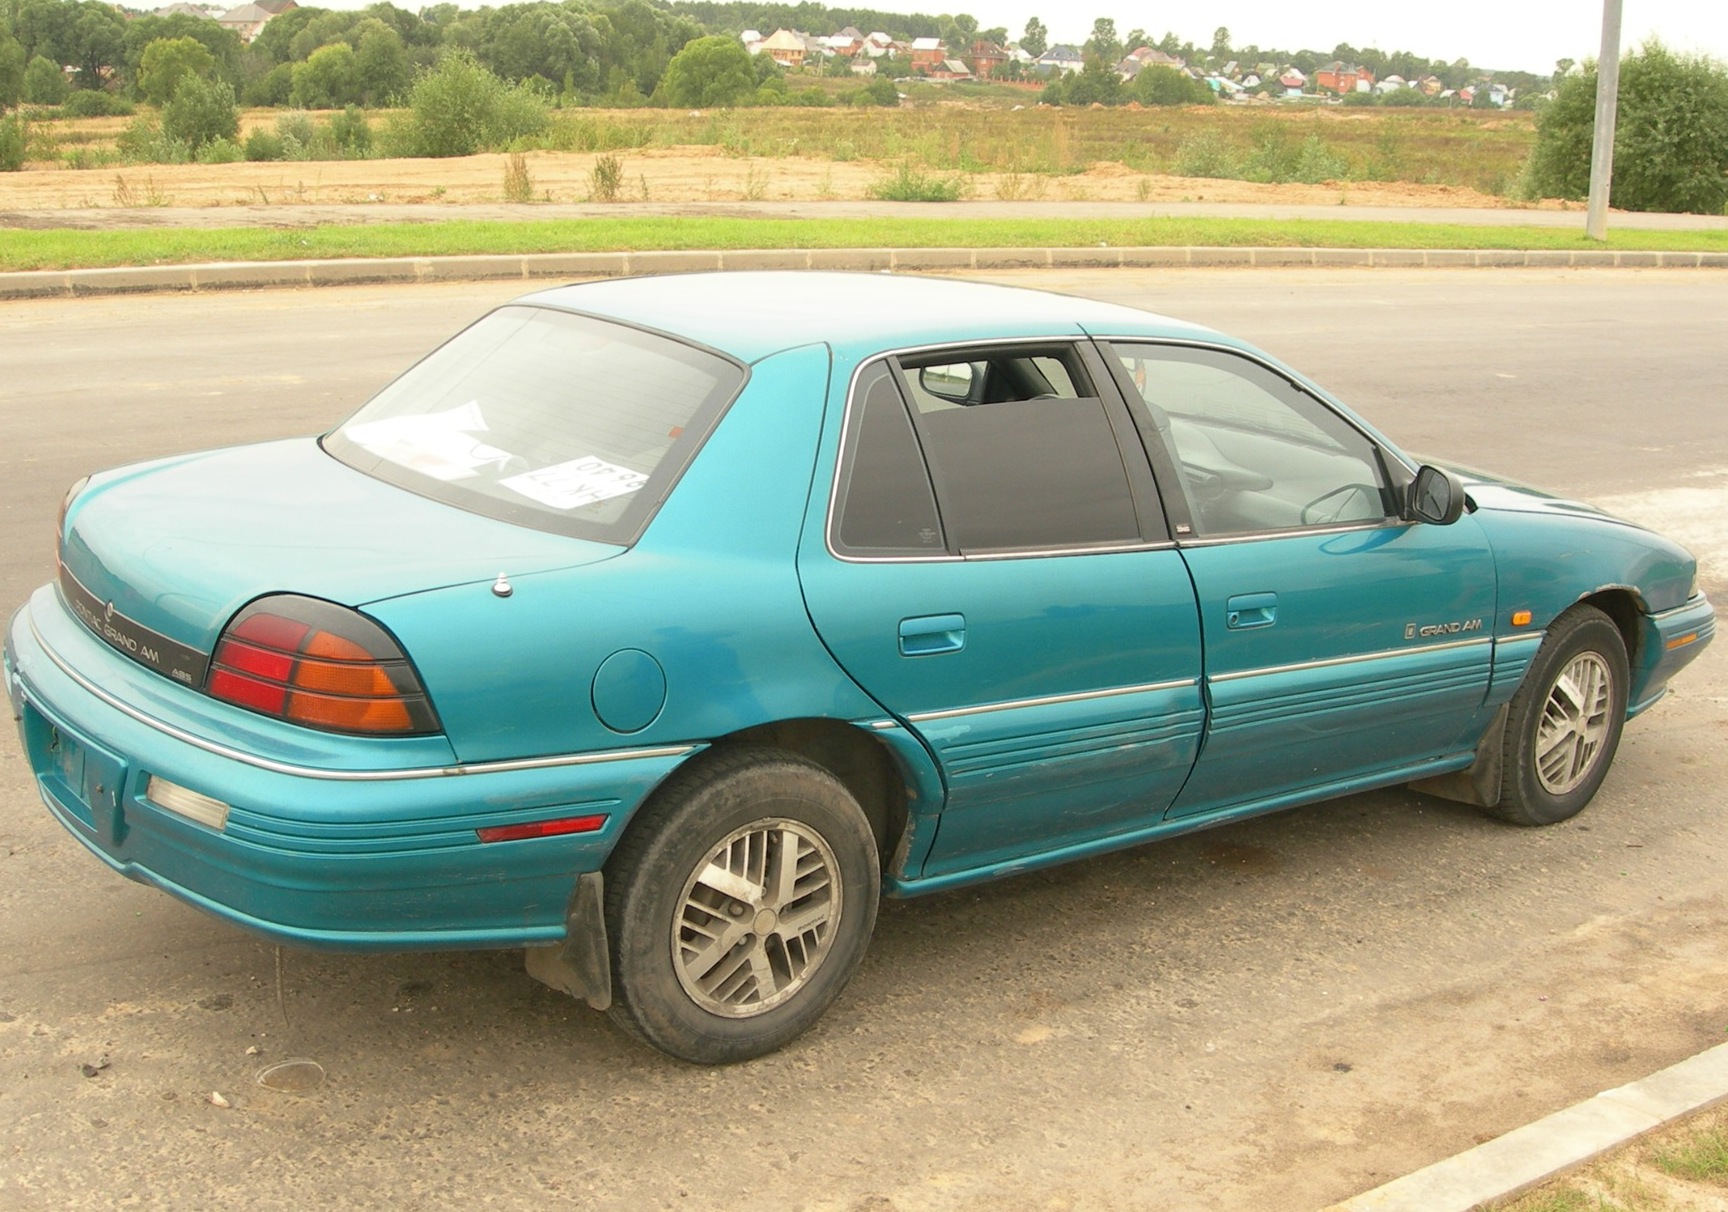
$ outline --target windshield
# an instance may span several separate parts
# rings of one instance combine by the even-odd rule
[[[744,379],[743,368],[713,353],[628,326],[543,307],[512,305],[491,313],[413,366],[323,440],[325,449],[351,467],[434,499],[511,522],[598,541],[627,544],[635,540]]]

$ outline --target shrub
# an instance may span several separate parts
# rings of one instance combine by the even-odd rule
[[[350,105],[343,110],[330,116],[327,126],[332,141],[345,158],[364,159],[370,150],[372,141],[372,130],[364,112],[358,106]]]
[[[132,103],[117,95],[96,89],[73,91],[60,106],[62,116],[80,118],[110,116],[132,116],[135,112],[135,107]]]
[[[618,201],[622,180],[622,161],[618,156],[610,154],[598,156],[591,170],[590,183],[591,200],[602,202]]]
[[[895,83],[890,79],[879,77],[868,83],[853,96],[853,104],[864,106],[898,107],[900,99],[898,89]]]
[[[19,171],[24,166],[29,131],[23,118],[15,115],[0,118],[0,171]]]
[[[1654,40],[1622,61],[1611,195],[1612,205],[1633,211],[1666,211],[1720,215],[1728,204],[1728,70],[1706,58],[1676,55]],[[1538,114],[1536,142],[1526,166],[1524,190],[1537,196],[1579,199],[1588,196],[1597,74],[1593,64],[1565,77],[1554,101]]]
[[[247,136],[244,145],[245,159],[249,161],[279,161],[287,158],[287,150],[284,140],[277,134],[260,128],[253,131]]]
[[[297,106],[311,108],[333,108],[356,103],[362,98],[364,87],[357,58],[353,48],[344,42],[336,42],[316,49],[305,62],[294,64],[291,80],[290,102]]]
[[[164,137],[184,142],[194,153],[216,139],[235,140],[238,130],[238,118],[233,87],[225,82],[212,83],[195,76],[185,76],[180,82],[173,97],[162,110],[162,130]]]
[[[1241,170],[1239,157],[1235,148],[1216,130],[1204,129],[1185,137],[1177,147],[1171,171],[1177,176],[1224,179],[1239,177]]]
[[[825,107],[831,104],[829,96],[825,91],[818,87],[811,87],[790,95],[785,99],[785,103],[797,107]]]
[[[238,162],[247,158],[242,146],[227,138],[219,137],[203,145],[196,154],[197,162],[203,164],[225,164]]]
[[[532,180],[523,152],[513,152],[508,156],[503,178],[503,196],[507,202],[525,203],[534,201]]]
[[[1207,85],[1173,68],[1161,66],[1144,67],[1135,78],[1129,91],[1134,99],[1144,105],[1155,106],[1176,106],[1214,103],[1216,98]]]
[[[510,87],[463,51],[446,52],[436,67],[416,79],[409,97],[409,114],[399,133],[405,155],[440,157],[471,155],[478,151],[542,133],[549,122],[546,101],[528,90]]]
[[[130,163],[187,163],[192,159],[193,150],[185,140],[168,136],[156,118],[146,115],[139,115],[116,138],[116,147],[122,159]]]
[[[931,175],[907,161],[902,161],[893,173],[873,183],[866,193],[875,200],[914,202],[950,202],[958,200],[967,189],[964,177],[956,176],[944,178]]]

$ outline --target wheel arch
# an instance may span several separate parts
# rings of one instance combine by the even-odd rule
[[[716,740],[711,749],[723,752],[742,746],[766,746],[792,753],[818,766],[840,781],[858,802],[870,824],[885,869],[895,855],[907,829],[910,782],[885,744],[865,731],[839,720],[816,717],[781,720],[757,725]]]
[[[1583,597],[1574,605],[1590,605],[1606,614],[1620,633],[1625,644],[1629,669],[1638,670],[1645,639],[1643,621],[1648,614],[1642,595],[1634,587],[1619,585],[1601,588]]]

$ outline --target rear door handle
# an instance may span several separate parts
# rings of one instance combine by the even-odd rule
[[[1275,624],[1277,615],[1277,594],[1269,592],[1230,596],[1226,603],[1226,623],[1228,629],[1242,630],[1266,627]]]
[[[910,657],[962,651],[965,643],[965,619],[960,613],[906,618],[899,622],[899,648],[901,655]]]

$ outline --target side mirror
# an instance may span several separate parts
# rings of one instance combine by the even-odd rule
[[[1461,479],[1453,472],[1430,465],[1424,465],[1419,470],[1407,493],[1406,516],[1414,520],[1437,525],[1449,525],[1457,521],[1462,514],[1466,503],[1466,494]]]
[[[970,401],[976,377],[974,365],[963,362],[953,364],[923,367],[919,372],[919,384],[925,391],[941,399],[963,404]]]

